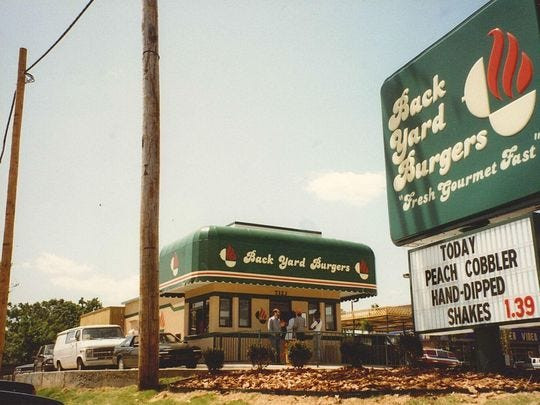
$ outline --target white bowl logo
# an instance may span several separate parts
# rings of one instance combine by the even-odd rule
[[[493,36],[493,44],[488,65],[488,70],[486,75],[483,57],[478,59],[470,70],[465,83],[463,100],[471,113],[475,116],[481,118],[488,118],[491,125],[495,132],[502,136],[511,136],[516,134],[524,128],[533,115],[536,97],[536,90],[523,94],[531,82],[533,75],[533,66],[530,58],[525,52],[521,52],[521,62],[515,78],[515,88],[520,96],[503,107],[493,112],[490,110],[488,90],[497,100],[503,100],[499,90],[499,76],[505,39],[502,29],[497,28],[490,31],[488,35]],[[508,32],[506,35],[508,40],[508,45],[501,78],[502,89],[508,98],[514,99],[514,78],[519,57],[519,44],[515,36]]]
[[[177,276],[179,268],[179,259],[176,253],[173,253],[175,254],[171,257],[170,266],[171,270],[173,274],[173,276]]]
[[[355,270],[358,274],[362,280],[367,280],[369,277],[369,268],[367,264],[364,260],[360,260],[362,261],[356,263],[355,266]]]
[[[230,244],[227,247],[222,249],[219,254],[220,258],[224,261],[227,266],[231,268],[235,266],[236,264],[237,258],[236,253]]]

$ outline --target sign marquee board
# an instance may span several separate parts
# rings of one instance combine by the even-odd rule
[[[387,182],[387,196],[392,240],[398,245],[403,245],[518,209],[533,207],[540,202],[540,115],[538,111],[540,84],[540,38],[537,6],[535,0],[497,0],[489,3],[455,29],[385,81],[381,90],[382,113]]]
[[[520,321],[530,321],[540,318],[540,288],[538,272],[536,239],[533,218],[529,216],[509,223],[491,227],[476,233],[472,233],[429,246],[409,251],[409,265],[415,327],[416,332],[428,332],[455,329],[463,329],[486,324],[514,323]]]

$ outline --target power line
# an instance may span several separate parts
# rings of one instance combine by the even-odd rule
[[[4,135],[3,140],[2,148],[0,156],[0,162],[1,162],[5,151],[6,141],[9,128],[12,115],[14,107],[16,95],[16,90],[13,95],[10,111]]]
[[[26,69],[26,73],[28,72],[36,65],[55,47],[63,38],[70,30],[89,7],[93,2],[95,0],[90,0],[88,3],[79,14],[75,19],[57,40],[57,41],[53,43],[45,53],[28,68]]]
[[[57,45],[71,29],[93,2],[95,0],[90,0],[74,20],[62,34],[49,48],[44,54],[29,67],[26,69],[25,74],[26,77],[25,82],[30,83],[34,82],[34,77],[28,72],[35,66]],[[5,152],[6,141],[9,128],[14,107],[15,100],[16,96],[16,92],[14,92],[9,115],[2,143],[2,149],[0,155],[0,164]]]

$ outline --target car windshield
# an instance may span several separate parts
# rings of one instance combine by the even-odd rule
[[[104,327],[102,328],[89,328],[83,329],[82,336],[82,340],[106,339],[113,338],[122,338],[123,336],[121,329],[118,327]]]
[[[46,355],[53,355],[53,353],[54,345],[47,345],[44,347],[43,354]]]
[[[178,343],[179,341],[175,336],[169,333],[163,333],[161,334],[160,335],[160,343]]]

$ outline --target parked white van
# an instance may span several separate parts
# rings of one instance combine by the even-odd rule
[[[114,347],[125,339],[121,328],[116,325],[92,325],[90,326],[82,326],[66,330],[59,333],[56,340],[53,353],[53,359],[55,367],[59,371],[66,369],[77,369],[81,370],[91,366],[102,366],[113,365],[112,355]]]

